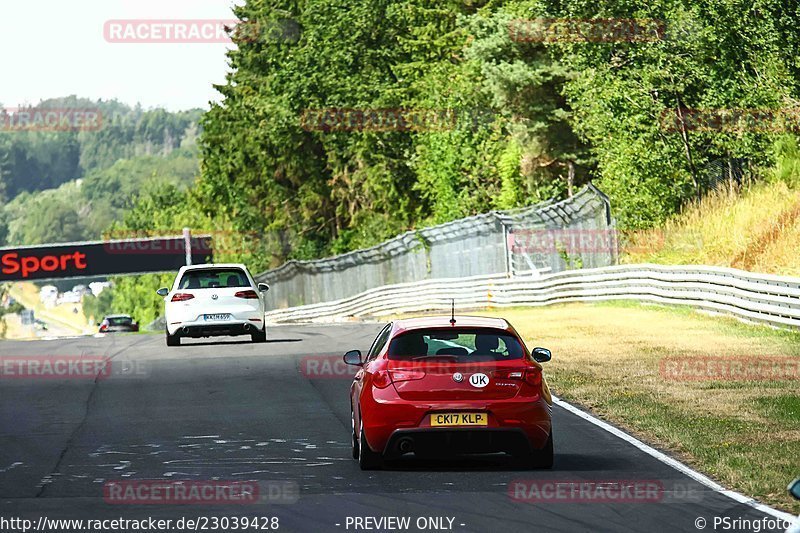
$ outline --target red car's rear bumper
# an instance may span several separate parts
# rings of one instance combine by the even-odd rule
[[[515,398],[482,402],[433,402],[407,401],[399,398],[392,386],[382,389],[372,388],[373,394],[362,394],[361,414],[364,433],[370,449],[390,456],[403,453],[399,447],[406,436],[414,441],[413,448],[424,446],[435,452],[439,448],[454,453],[487,453],[499,451],[513,452],[522,447],[535,450],[544,448],[551,431],[551,406],[540,396],[519,396]],[[480,412],[487,413],[487,426],[431,426],[431,413]]]

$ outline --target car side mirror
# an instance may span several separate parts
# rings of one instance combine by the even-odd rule
[[[535,361],[541,363],[545,362],[550,361],[552,356],[550,350],[541,347],[537,347],[533,349],[532,354]]]
[[[789,493],[796,499],[800,500],[800,476],[793,481],[793,482],[789,484],[788,489]]]
[[[260,292],[265,292],[269,291],[270,287],[268,284],[264,283],[258,283],[257,287]]]
[[[169,289],[167,288],[159,288],[156,292],[159,296],[164,297],[166,297],[169,292]]]
[[[99,322],[97,322],[96,325],[99,326],[102,324]]]
[[[361,359],[361,354],[360,350],[352,350],[345,353],[343,357],[344,362],[349,365],[363,366],[363,363]]]

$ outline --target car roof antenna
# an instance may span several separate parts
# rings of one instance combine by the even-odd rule
[[[452,299],[451,300],[451,318],[449,322],[450,322],[451,326],[455,326],[456,322],[455,315],[455,302],[454,298]]]

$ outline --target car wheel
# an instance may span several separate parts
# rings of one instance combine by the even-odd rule
[[[254,342],[267,342],[267,327],[262,330],[257,329],[254,332],[250,334],[250,339]]]
[[[544,446],[542,449],[528,452],[520,456],[518,461],[521,467],[529,469],[548,469],[552,468],[554,460],[554,451],[552,429]]]
[[[176,334],[177,335],[170,335],[167,329],[166,334],[166,345],[169,346],[180,346],[181,343],[180,336]]]
[[[382,455],[371,450],[367,442],[362,427],[360,434],[358,456],[359,465],[362,470],[376,470],[381,468],[382,464]]]
[[[255,331],[257,332],[251,333],[251,338],[252,342],[257,343],[261,343],[266,342],[267,338],[266,331],[266,329],[262,330],[264,331],[258,330]]]
[[[352,426],[351,435],[351,445],[352,455],[353,459],[359,459],[359,447],[358,438],[356,434],[354,416],[351,408],[351,428]]]

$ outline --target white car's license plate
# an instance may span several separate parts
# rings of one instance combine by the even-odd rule
[[[231,319],[231,314],[226,313],[224,314],[204,314],[203,317],[205,321],[222,321]]]

